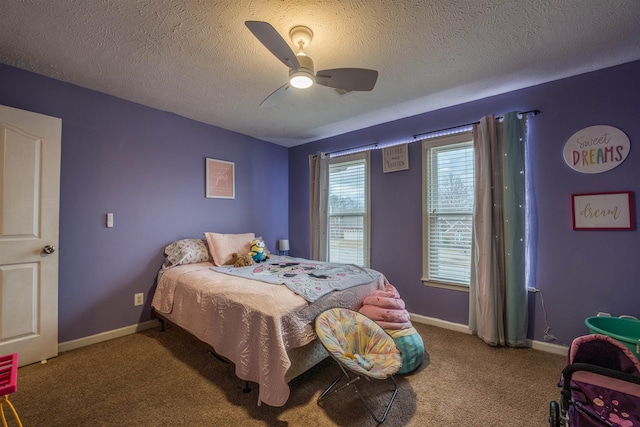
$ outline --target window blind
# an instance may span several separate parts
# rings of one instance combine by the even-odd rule
[[[428,210],[428,274],[429,280],[466,285],[469,285],[472,235],[472,219],[474,199],[474,162],[472,142],[438,146],[429,148],[429,176],[427,190]]]
[[[366,225],[367,203],[366,172],[366,159],[332,163],[329,168],[329,261],[333,262],[352,263],[364,267],[367,247]]]

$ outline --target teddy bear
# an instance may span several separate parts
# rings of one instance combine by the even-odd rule
[[[241,267],[250,266],[254,264],[253,258],[248,254],[244,255],[238,255],[238,254],[234,252],[231,256],[230,260],[225,263],[225,265],[232,265],[235,267]]]

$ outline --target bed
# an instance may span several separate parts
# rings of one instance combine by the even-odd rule
[[[242,253],[253,238],[253,234],[210,236],[216,233],[205,233],[208,242],[197,239],[186,239],[172,243],[165,248],[165,262],[159,276],[151,307],[158,316],[178,326],[212,347],[216,354],[234,364],[236,375],[243,380],[257,383],[259,387],[258,401],[278,408],[286,403],[290,394],[288,382],[329,356],[316,338],[313,326],[314,318],[327,308],[336,307],[358,309],[369,294],[378,289],[384,289],[385,277],[374,270],[360,269],[370,277],[363,283],[329,291],[323,290],[317,295],[310,297],[303,291],[294,292],[290,282],[279,284],[263,282],[258,276],[267,274],[264,269],[289,269],[285,274],[278,270],[280,276],[291,276],[290,270],[316,261],[270,255],[266,262],[243,268],[224,267],[224,261],[232,255],[230,251]],[[312,275],[312,280],[325,281],[332,274],[323,272]],[[222,236],[223,243],[212,239]],[[244,276],[239,275],[241,270],[246,270]]]

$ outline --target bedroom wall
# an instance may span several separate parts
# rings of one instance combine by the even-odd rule
[[[633,191],[636,222],[640,189],[640,126],[638,102],[640,98],[640,61],[619,66],[387,123],[290,149],[289,162],[290,214],[289,237],[293,256],[309,256],[308,155],[320,151],[331,151],[376,142],[383,143],[410,140],[412,135],[473,122],[487,114],[538,109],[542,113],[530,120],[531,163],[537,219],[533,222],[534,285],[542,290],[552,334],[566,345],[575,337],[587,333],[583,319],[600,311],[640,316],[639,294],[640,282],[640,240],[637,229],[630,231],[572,231],[570,195],[574,193]],[[409,145],[410,170],[383,175],[380,149],[373,151],[371,169],[372,235],[371,266],[383,272],[398,289],[410,312],[466,325],[468,321],[468,293],[428,287],[421,284],[421,155],[419,142]],[[567,167],[561,154],[564,144],[573,133],[585,127],[600,124],[612,125],[624,131],[631,141],[630,155],[619,167],[601,174],[581,174]],[[543,341],[545,322],[539,295],[529,294],[530,338]]]
[[[204,231],[228,233],[252,231],[264,237],[269,249],[274,250],[276,240],[287,236],[288,218],[288,152],[285,148],[235,133],[0,64],[0,104],[62,118],[62,145],[59,254],[59,341],[64,342],[150,320],[150,298],[156,274],[161,264],[164,246],[174,240],[184,238],[201,238]],[[207,157],[236,162],[236,199],[205,199],[204,194],[205,161]],[[133,307],[133,294],[145,292],[144,307]],[[105,226],[107,212],[113,212],[115,227],[110,229]]]

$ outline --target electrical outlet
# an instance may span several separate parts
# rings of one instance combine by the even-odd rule
[[[142,293],[138,293],[134,294],[134,306],[138,306],[143,305],[144,301],[144,294]]]

